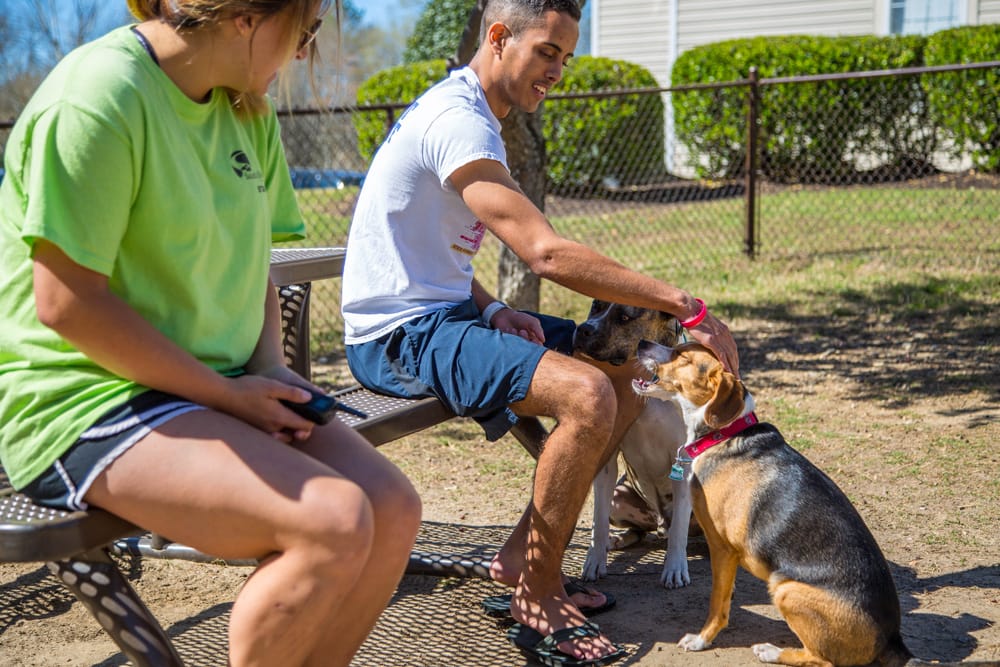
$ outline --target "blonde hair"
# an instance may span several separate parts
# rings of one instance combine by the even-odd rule
[[[139,21],[160,20],[179,32],[200,30],[215,25],[225,19],[244,14],[250,14],[266,18],[286,13],[291,27],[286,45],[288,57],[295,53],[303,32],[309,28],[316,17],[323,14],[332,3],[335,7],[335,12],[339,27],[340,0],[127,0],[128,9]],[[232,106],[242,115],[249,116],[260,115],[268,111],[269,106],[264,97],[252,93],[227,89]],[[318,56],[315,39],[309,45],[310,83],[314,90],[313,68]]]

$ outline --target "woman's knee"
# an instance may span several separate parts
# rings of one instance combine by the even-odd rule
[[[422,502],[418,493],[408,478],[401,473],[393,476],[370,493],[369,498],[374,512],[377,529],[390,540],[412,543],[419,529],[422,516]]]
[[[347,561],[365,561],[372,547],[375,533],[375,512],[372,504],[362,488],[350,481],[342,478],[330,477],[314,479],[305,486],[293,516],[288,517],[286,526],[278,528],[279,533],[284,532],[290,535],[288,547],[309,549],[315,553],[317,558],[338,562]]]

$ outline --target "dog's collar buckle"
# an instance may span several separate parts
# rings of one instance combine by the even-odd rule
[[[750,412],[722,429],[712,432],[683,447],[684,451],[693,459],[710,448],[736,435],[749,427],[759,423],[755,413]]]

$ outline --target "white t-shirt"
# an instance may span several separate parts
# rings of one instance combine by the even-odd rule
[[[493,159],[507,167],[500,123],[490,109],[477,75],[467,67],[459,69],[427,91],[405,111],[376,153],[359,196],[348,239],[343,279],[342,305],[346,344],[371,342],[408,320],[470,299],[473,274],[471,263],[487,230],[465,204],[447,179],[459,168],[477,159]]]

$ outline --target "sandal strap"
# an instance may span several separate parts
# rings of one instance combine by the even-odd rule
[[[536,647],[551,650],[556,650],[558,644],[575,639],[590,637],[600,637],[600,632],[599,627],[591,621],[586,621],[582,625],[560,629],[540,640]]]

